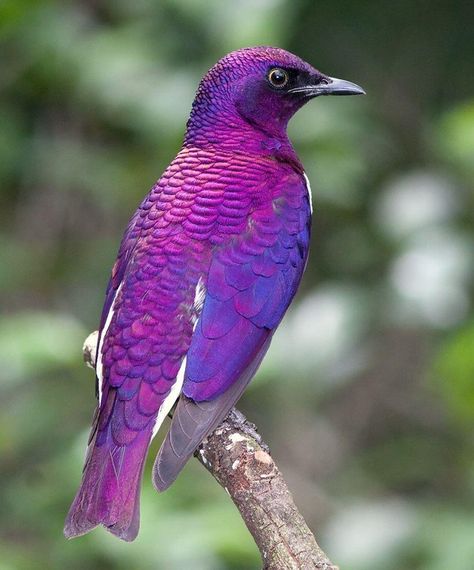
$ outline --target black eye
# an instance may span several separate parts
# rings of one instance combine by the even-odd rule
[[[288,73],[284,70],[279,68],[275,68],[270,70],[268,74],[268,80],[273,87],[277,88],[281,88],[285,87],[288,82],[289,78]]]

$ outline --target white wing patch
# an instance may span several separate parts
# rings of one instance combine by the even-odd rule
[[[309,199],[311,214],[313,213],[312,193],[310,183],[306,173],[303,173],[307,189],[309,195]]]
[[[182,362],[175,381],[169,393],[166,397],[159,409],[152,434],[152,439],[157,434],[164,420],[180,395],[184,381],[187,358],[185,357]],[[200,277],[195,290],[195,295],[191,315],[192,313],[193,330],[195,330],[204,302],[206,293],[206,289],[202,279]]]
[[[182,362],[176,379],[169,393],[163,402],[159,409],[152,434],[152,439],[157,434],[165,418],[180,395],[184,379],[187,358],[184,358]]]
[[[100,341],[97,352],[96,373],[98,380],[98,392],[99,406],[101,405],[102,397],[103,371],[103,364],[102,351],[104,340],[114,314],[114,308],[115,302],[120,292],[122,287],[122,282],[116,292],[112,302],[103,328],[101,332],[101,336]]]
[[[206,289],[202,278],[199,278],[196,288],[195,293],[194,302],[192,310],[192,314],[193,324],[196,325],[196,323],[202,310],[206,294]]]

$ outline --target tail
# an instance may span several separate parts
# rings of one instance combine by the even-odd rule
[[[100,434],[100,442],[95,434],[90,444],[82,479],[81,485],[68,513],[65,524],[64,533],[67,538],[73,538],[85,534],[101,523],[109,532],[126,541],[132,541],[136,538],[139,528],[139,498],[143,469],[151,435],[148,429],[137,432],[135,439],[126,445],[118,446],[113,440],[110,427]]]
[[[186,385],[184,391],[181,395],[173,415],[171,426],[155,460],[152,477],[155,488],[159,491],[163,491],[169,487],[205,437],[214,431],[227,416],[234,405],[240,397],[260,365],[271,343],[272,336],[270,332],[267,337],[243,372],[226,391],[211,400],[197,401],[185,395]]]

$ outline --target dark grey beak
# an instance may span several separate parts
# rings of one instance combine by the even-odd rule
[[[292,93],[300,93],[308,97],[315,97],[325,95],[364,95],[366,94],[363,88],[356,84],[349,81],[336,78],[328,77],[326,76],[321,82],[316,85],[309,85],[295,88],[289,91]]]
[[[346,80],[335,78],[328,77],[329,83],[327,84],[322,84],[316,87],[320,90],[319,91],[318,95],[364,95],[366,94],[363,88],[356,84]]]

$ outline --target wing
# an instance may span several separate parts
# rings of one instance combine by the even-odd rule
[[[224,419],[255,373],[269,346],[273,332],[280,322],[296,292],[306,264],[310,233],[310,208],[307,197],[290,207],[287,203],[281,206],[284,214],[279,215],[275,210],[260,212],[253,217],[247,233],[215,254],[210,267],[204,304],[188,351],[183,392],[174,414],[171,427],[155,463],[153,475],[154,483],[158,490],[163,490],[169,486],[202,440]]]
[[[103,381],[102,374],[102,354],[103,340],[112,317],[114,310],[113,306],[118,296],[118,291],[122,283],[131,257],[140,232],[140,227],[137,223],[140,216],[140,210],[137,211],[130,220],[122,238],[117,257],[107,286],[104,303],[99,328],[99,333],[96,351],[96,396],[101,404],[102,386]]]
[[[254,360],[237,382],[233,383],[226,391],[213,400],[200,402],[196,402],[183,394],[180,398],[173,415],[172,426],[161,448],[153,469],[153,482],[158,491],[162,491],[169,487],[197,447],[206,436],[214,431],[226,417],[230,410],[240,397],[257,370],[270,344],[272,334],[269,334],[266,340],[255,356]]]
[[[203,268],[203,244],[190,244],[182,230],[182,223],[187,213],[182,201],[175,202],[176,186],[163,185],[152,190],[132,220],[124,236],[108,288],[102,320],[96,369],[99,389],[99,401],[93,422],[81,484],[67,517],[65,528],[66,537],[84,534],[99,523],[124,540],[133,540],[138,532],[139,514],[139,492],[144,464],[152,434],[178,396],[184,374],[178,374],[193,334],[195,288]]]

